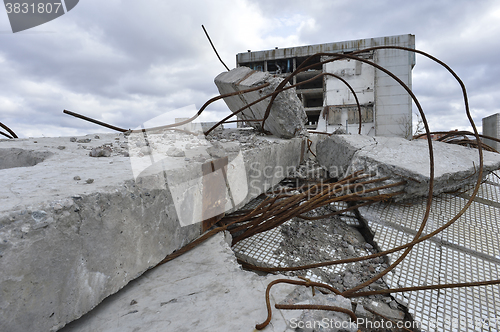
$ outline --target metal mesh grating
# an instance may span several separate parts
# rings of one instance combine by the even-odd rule
[[[239,257],[248,262],[254,262],[258,265],[278,267],[284,267],[288,266],[285,255],[282,251],[278,256],[280,242],[284,240],[281,229],[281,225],[270,230],[253,236],[238,242],[232,248]],[[352,211],[348,211],[339,217],[349,226],[357,227],[360,223]],[[348,268],[353,264],[340,264],[336,265],[318,268],[327,273],[340,273]],[[330,246],[318,247],[317,250],[326,253],[332,260],[342,258],[336,254],[337,248]],[[306,277],[313,281],[323,282],[325,281],[318,276],[312,271],[306,270]],[[331,204],[333,210],[340,210],[348,208],[347,202],[335,202]],[[246,205],[243,209],[250,210],[258,205],[262,199],[257,202],[253,201]],[[325,228],[325,237],[332,238],[339,235],[327,233]],[[369,255],[370,253],[365,250],[359,250],[358,255]],[[296,257],[294,258],[296,265],[300,265],[301,261]],[[287,226],[290,222],[290,220],[282,225]],[[303,221],[311,225],[312,221]]]
[[[266,232],[260,233],[239,242],[232,249],[239,254],[238,255],[250,261],[256,261],[264,264],[267,266],[284,266],[282,262],[273,254],[279,248],[279,244],[283,239],[280,228],[276,227]]]
[[[474,202],[455,223],[434,237],[415,246],[406,258],[386,279],[391,288],[478,281],[500,279],[500,207],[499,200],[500,182],[497,176],[490,174],[482,185]],[[433,290],[394,294],[395,298],[408,304],[408,308],[416,320],[421,323],[423,331],[500,331],[500,285]],[[378,204],[360,209],[363,216],[369,220],[369,225],[376,234],[375,239],[383,251],[411,241],[423,220],[426,204],[425,200],[413,200],[398,204]],[[441,195],[433,200],[430,217],[424,233],[432,232],[452,219],[465,205],[472,190],[468,189],[461,197],[447,194]],[[394,262],[401,253],[391,254],[390,261]]]

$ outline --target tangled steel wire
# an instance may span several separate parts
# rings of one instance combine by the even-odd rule
[[[431,136],[438,136],[435,140],[451,144],[455,144],[463,146],[477,148],[479,144],[483,149],[487,151],[499,153],[497,150],[486,144],[482,141],[479,141],[474,138],[470,138],[470,136],[474,136],[474,133],[467,131],[459,131],[458,130],[445,132],[444,131],[436,132],[431,132]],[[479,135],[480,138],[488,139],[493,141],[500,142],[500,139],[494,137],[483,135]],[[422,134],[416,135],[412,138],[417,139],[422,137],[426,134]]]

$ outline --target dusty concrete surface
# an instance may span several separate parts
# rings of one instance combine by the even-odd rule
[[[230,71],[219,74],[215,79],[215,83],[219,90],[220,94],[225,94],[244,90],[261,85],[265,83],[270,83],[270,85],[260,90],[234,96],[224,98],[225,102],[232,112],[235,112],[241,108],[273,92],[284,79],[273,76],[267,72],[261,72],[255,71],[247,67],[239,67]],[[272,105],[269,117],[266,121],[265,125],[265,129],[278,137],[285,138],[291,138],[305,132],[305,125],[307,118],[303,106],[294,89],[289,89],[279,94]],[[241,118],[250,120],[263,119],[270,99],[269,98],[250,107],[241,113]],[[261,129],[261,122],[256,122],[252,121],[247,123],[251,126],[259,130]],[[287,82],[287,86],[291,85]]]
[[[261,276],[252,272],[242,270],[228,244],[230,239],[224,237],[223,233],[219,233],[198,247],[178,258],[145,274],[125,287],[122,291],[106,299],[95,309],[80,319],[67,325],[60,332],[118,332],[149,331],[147,332],[184,331],[255,331],[255,325],[263,322],[267,317],[265,302],[265,289],[272,280],[287,278],[281,275],[271,275]],[[318,331],[358,331],[358,324],[350,324],[348,315],[343,313],[317,310],[279,310],[274,308],[274,303],[287,304],[310,304],[335,306],[350,310],[355,310],[360,321],[359,328],[367,319],[373,322],[380,320],[364,309],[373,309],[394,320],[400,320],[404,314],[400,311],[392,309],[385,303],[368,299],[364,304],[359,303],[353,307],[351,300],[332,294],[323,294],[316,289],[314,297],[310,288],[284,284],[272,287],[271,298],[273,313],[271,322],[263,331],[289,332]],[[391,331],[384,328],[378,331]],[[316,328],[306,328],[310,325]]]
[[[319,141],[316,148],[318,159],[321,165],[327,168],[332,177],[341,177],[357,170],[364,170],[374,173],[379,177],[391,177],[387,184],[402,181],[408,182],[404,187],[397,187],[387,191],[394,192],[403,189],[405,193],[396,197],[399,200],[411,197],[426,196],[428,192],[428,186],[430,178],[429,157],[427,140],[417,140],[409,141],[403,138],[391,137],[371,137],[356,135],[333,135]],[[434,194],[456,190],[477,181],[477,172],[479,164],[478,150],[461,146],[439,142],[433,142],[433,148],[435,163]],[[489,172],[500,168],[500,155],[492,152],[484,152],[484,176]]]
[[[263,322],[267,316],[265,304],[265,291],[267,284],[278,277],[274,276],[264,277],[241,269],[223,235],[220,232],[206,242],[180,257],[147,273],[113,296],[107,299],[93,311],[61,330],[65,332],[118,331],[122,332],[143,331],[153,332],[176,331],[253,331],[256,324]],[[267,331],[285,331],[287,323],[285,317],[295,317],[297,313],[284,313],[274,309],[273,321]],[[291,286],[284,285],[273,289],[273,301],[280,301],[292,290]]]
[[[0,141],[0,153],[5,156],[14,154],[10,164],[4,162],[0,171],[1,196],[0,217],[0,308],[2,312],[0,326],[9,331],[54,331],[89,311],[106,297],[114,293],[172,252],[200,235],[202,214],[194,214],[206,200],[198,190],[210,191],[210,185],[222,181],[219,176],[204,183],[203,165],[221,159],[222,155],[228,158],[226,177],[230,189],[223,185],[222,198],[230,196],[223,208],[235,209],[282,179],[275,171],[272,177],[265,176],[264,167],[272,169],[300,163],[303,139],[283,140],[262,137],[248,131],[239,135],[241,139],[250,141],[247,146],[229,138],[217,145],[199,137],[170,133],[145,138],[112,134],[89,135],[85,137],[35,138]],[[216,191],[215,200],[221,199],[221,193]],[[176,149],[183,151],[184,155],[174,153]],[[206,176],[220,175],[215,171]]]

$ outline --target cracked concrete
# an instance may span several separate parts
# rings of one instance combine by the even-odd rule
[[[201,234],[204,217],[202,204],[226,203],[215,214],[236,209],[280,180],[280,176],[266,177],[263,171],[264,167],[276,168],[299,164],[304,155],[302,138],[284,140],[256,137],[249,146],[239,148],[238,141],[221,143],[218,149],[227,155],[227,182],[219,169],[204,175],[202,165],[211,165],[221,159],[208,149],[212,144],[204,138],[191,135],[169,134],[126,136],[122,134],[102,134],[76,138],[36,138],[9,140],[0,140],[0,154],[13,153],[21,157],[0,170],[1,193],[0,220],[0,307],[2,313],[0,325],[9,331],[55,331],[93,308],[106,297],[114,293],[163,259],[167,255],[180,248]],[[173,146],[182,146],[186,153],[184,157],[171,157],[165,152]],[[210,198],[214,185],[223,188],[222,195]],[[109,153],[90,155],[98,149],[106,149]]]
[[[265,291],[267,284],[280,276],[261,276],[241,269],[222,233],[218,233],[209,240],[180,257],[146,273],[138,279],[132,282],[120,292],[108,298],[93,311],[62,329],[61,332],[90,332],[97,331],[117,332],[150,331],[252,331],[257,323],[262,323],[267,317],[265,302]],[[263,331],[286,331],[288,320],[297,316],[297,312],[289,311],[281,311],[273,308],[273,316],[270,326]],[[290,285],[281,285],[273,288],[272,301],[280,302],[294,288]]]
[[[403,190],[404,193],[395,197],[398,201],[407,198],[428,195],[429,190],[430,173],[428,145],[426,140],[417,140],[409,141],[405,139],[394,137],[370,137],[358,135],[333,135],[318,141],[316,149],[319,163],[328,169],[331,177],[341,177],[359,170],[376,174],[380,178],[387,176],[391,178],[382,184],[389,184],[401,181],[406,181],[406,185],[380,191],[380,193],[389,193]],[[461,146],[435,141],[433,145],[434,159],[434,195],[444,192],[450,192],[476,182],[479,162],[478,150]],[[484,151],[484,177],[490,172],[500,168],[500,154]]]
[[[270,83],[270,85],[259,90],[224,98],[224,100],[231,111],[236,112],[241,108],[265,96],[274,92],[283,79],[272,75],[267,72],[259,72],[243,66],[220,74],[214,79],[221,95],[249,89],[266,83]],[[289,89],[278,94],[271,107],[269,117],[266,121],[264,129],[270,131],[273,135],[283,138],[291,138],[307,132],[304,125],[307,121],[307,116],[303,106],[294,89]],[[268,105],[269,105],[270,97],[240,112],[240,117],[244,120],[256,120],[263,119]],[[262,129],[261,122],[255,121],[249,121],[248,125],[258,130]],[[288,82],[286,86],[291,86]]]

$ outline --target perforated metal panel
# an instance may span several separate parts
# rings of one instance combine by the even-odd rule
[[[434,237],[417,245],[397,268],[387,276],[386,282],[393,288],[427,285],[459,283],[500,279],[500,207],[499,200],[500,182],[496,174],[490,174],[486,182],[482,184],[475,200],[470,207],[455,223]],[[407,303],[409,310],[417,321],[421,322],[423,331],[500,331],[500,285],[433,290],[394,294],[396,298]],[[398,204],[381,203],[360,209],[361,213],[369,222],[370,227],[375,231],[375,240],[384,251],[411,241],[419,228],[424,216],[426,205],[425,200],[414,200]],[[441,195],[434,199],[428,223],[423,234],[432,232],[452,219],[465,205],[473,189],[469,189],[462,193]],[[394,262],[401,253],[390,255],[390,261]]]

